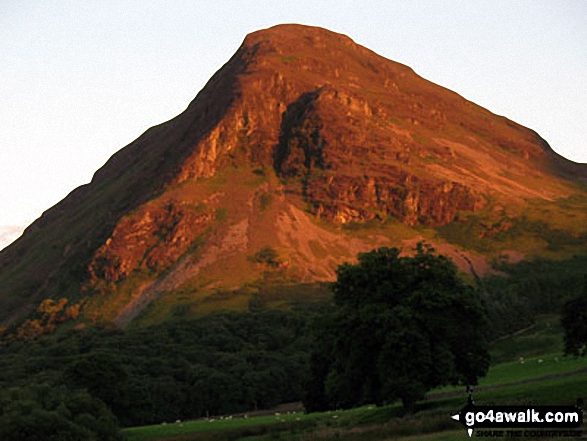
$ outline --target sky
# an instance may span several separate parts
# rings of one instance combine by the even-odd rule
[[[408,1],[384,0],[312,0],[280,1],[256,0],[178,0],[0,0],[0,249],[18,237],[24,228],[75,188],[90,181],[94,173],[116,152],[141,135],[144,131],[181,113],[213,74],[232,56],[248,33],[282,23],[297,23],[323,27],[346,35],[387,58],[408,65],[424,78],[450,89],[497,114],[505,116],[538,132],[556,152],[576,162],[587,163],[587,2],[580,0],[412,0]]]

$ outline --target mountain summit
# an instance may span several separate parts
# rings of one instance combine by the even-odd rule
[[[21,238],[0,253],[0,318],[5,324],[22,319],[46,298],[67,298],[70,304],[80,303],[83,318],[125,325],[140,315],[158,321],[179,308],[195,313],[206,311],[212,301],[219,307],[240,307],[265,287],[330,281],[338,264],[354,259],[357,253],[381,246],[400,245],[407,249],[423,238],[453,257],[461,268],[476,275],[491,271],[489,259],[517,259],[585,252],[587,166],[560,158],[537,133],[482,108],[451,91],[423,79],[410,68],[377,55],[342,35],[318,28],[296,25],[282,25],[249,34],[237,52],[213,77],[184,112],[172,120],[152,128],[113,156],[94,176],[90,184],[78,188],[29,227]]]

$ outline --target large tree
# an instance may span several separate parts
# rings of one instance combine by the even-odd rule
[[[359,254],[357,265],[345,264],[337,269],[337,280],[333,285],[336,312],[317,335],[317,349],[312,358],[312,375],[306,400],[307,406],[314,410],[323,407],[350,407],[366,403],[380,404],[401,399],[405,408],[410,411],[416,402],[431,388],[448,384],[476,384],[478,378],[484,375],[489,365],[489,358],[485,336],[487,321],[484,307],[476,290],[461,279],[454,264],[444,256],[435,255],[432,248],[419,244],[413,256],[401,256],[397,248],[383,248],[367,253]]]

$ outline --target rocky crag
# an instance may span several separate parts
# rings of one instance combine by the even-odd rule
[[[111,321],[123,327],[155,301],[164,315],[166,302],[198,311],[212,294],[254,291],[261,283],[290,284],[333,280],[336,266],[376,246],[406,246],[424,238],[452,256],[463,270],[477,274],[491,272],[490,259],[584,252],[587,166],[560,158],[537,133],[472,103],[457,94],[421,78],[408,67],[381,57],[342,35],[318,28],[295,25],[283,25],[249,34],[233,57],[220,69],[181,115],[150,130],[114,155],[94,176],[90,184],[80,187],[31,225],[20,240],[0,253],[0,319],[8,324],[22,319],[44,299],[65,297],[82,304],[82,316],[89,320]]]

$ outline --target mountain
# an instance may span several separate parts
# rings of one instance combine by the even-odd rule
[[[381,246],[400,246],[407,250],[423,239],[454,259],[461,269],[475,276],[496,272],[491,263],[536,258],[561,258],[587,252],[587,165],[573,163],[556,154],[537,133],[493,113],[419,76],[411,68],[384,58],[341,35],[323,29],[298,25],[282,25],[249,34],[235,54],[212,78],[181,115],[151,129],[110,158],[87,185],[78,188],[34,222],[15,243],[0,252],[0,319],[4,325],[20,321],[47,299],[67,298],[70,305],[80,305],[83,319],[125,326],[133,320],[160,321],[172,314],[197,314],[216,308],[246,308],[250,299],[273,295],[278,303],[306,288],[307,295],[319,295],[319,282],[334,280],[337,265],[354,259],[357,253]]]

